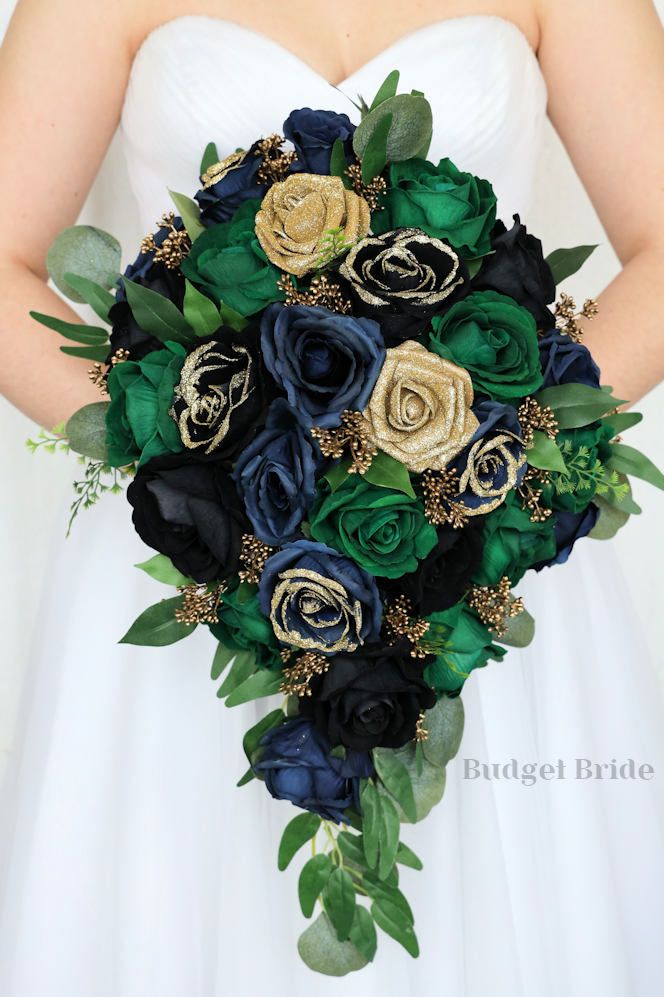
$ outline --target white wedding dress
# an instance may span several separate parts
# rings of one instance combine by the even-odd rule
[[[260,783],[234,788],[245,769],[241,736],[267,709],[265,701],[228,711],[217,699],[208,673],[215,643],[204,628],[169,649],[140,649],[115,643],[139,611],[167,593],[131,565],[150,556],[133,532],[125,499],[110,498],[76,521],[71,539],[54,547],[48,597],[39,617],[19,757],[4,803],[5,856],[0,894],[0,993],[5,997],[214,997],[268,993],[276,997],[338,993],[408,997],[651,997],[661,988],[664,884],[661,703],[609,546],[585,539],[567,566],[543,571],[519,587],[539,630],[533,645],[471,676],[464,692],[467,730],[442,803],[423,824],[404,828],[404,839],[423,857],[425,872],[404,871],[402,885],[414,908],[422,955],[415,961],[383,934],[375,964],[341,983],[311,974],[296,957],[296,939],[306,925],[297,905],[298,857],[285,875],[275,868],[278,839],[294,808],[272,800]],[[280,128],[290,109],[306,105],[355,113],[347,97],[372,96],[390,69],[401,69],[401,90],[423,89],[433,106],[435,127],[430,159],[448,156],[460,167],[493,180],[503,219],[527,210],[546,102],[545,82],[525,37],[509,22],[485,15],[441,22],[407,35],[335,88],[274,41],[225,21],[196,16],[171,21],[148,36],[135,59],[122,118],[123,143],[145,233],[170,205],[166,188],[194,192],[201,149],[213,138],[222,156]],[[566,762],[568,778],[525,786],[519,781],[464,780],[464,757],[487,762]],[[574,780],[575,758],[604,762],[633,760],[655,766],[653,781]]]

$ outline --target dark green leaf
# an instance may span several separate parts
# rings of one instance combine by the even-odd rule
[[[303,933],[298,940],[298,951],[304,963],[312,970],[325,975],[337,977],[345,976],[350,972],[360,970],[367,965],[368,961],[350,941],[339,942],[335,932],[326,914],[322,913]]]
[[[365,855],[362,835],[352,834],[346,831],[341,831],[337,838],[337,842],[343,855],[362,868],[365,864]]]
[[[106,288],[83,276],[67,273],[65,277],[67,282],[77,293],[81,302],[87,303],[103,321],[110,324],[109,315],[110,308],[115,304],[115,297]]]
[[[362,788],[360,798],[363,815],[363,842],[365,857],[369,868],[375,868],[378,863],[379,841],[379,832],[381,817],[381,808],[377,790],[375,785],[370,779]]]
[[[399,814],[392,800],[386,793],[379,790],[379,796],[381,815],[379,830],[379,857],[377,873],[379,878],[383,880],[389,875],[395,863],[399,840],[400,825]]]
[[[145,610],[135,621],[119,643],[131,644],[142,646],[166,646],[187,637],[195,629],[195,625],[180,623],[175,618],[175,610],[182,606],[182,597],[178,596],[161,601]]]
[[[412,498],[416,498],[407,468],[403,464],[382,451],[378,451],[369,468],[363,476],[364,480],[379,487],[385,487],[400,491]]]
[[[287,825],[283,832],[278,851],[278,867],[281,871],[285,870],[298,850],[315,836],[322,822],[318,815],[308,812],[303,812],[292,819]]]
[[[381,881],[377,877],[365,876],[363,880],[363,884],[368,895],[374,900],[379,900],[386,901],[399,909],[405,921],[413,925],[414,921],[412,910],[405,896],[398,887],[389,884]]]
[[[108,333],[105,329],[80,323],[69,322],[58,318],[34,311],[30,311],[30,316],[36,321],[50,329],[59,333],[68,340],[88,345],[100,345],[108,342]]]
[[[218,309],[213,302],[199,291],[190,281],[186,280],[183,308],[184,318],[197,337],[206,337],[218,330],[221,324],[221,317]]]
[[[579,428],[589,424],[625,402],[612,396],[609,392],[586,385],[575,383],[569,383],[544,389],[536,394],[536,399],[541,405],[551,407],[556,417],[560,429]]]
[[[380,104],[386,100],[393,97],[397,94],[397,90],[400,76],[399,70],[392,70],[388,75],[379,88],[370,106],[370,110],[374,110]]]
[[[109,402],[96,402],[87,405],[74,412],[66,424],[65,431],[71,449],[78,453],[95,460],[105,461],[107,457],[105,418]]]
[[[568,474],[566,465],[559,447],[556,442],[548,437],[544,432],[538,430],[533,433],[533,445],[527,451],[527,461],[530,466],[545,470],[557,471],[564,474]]]
[[[384,785],[399,803],[404,812],[410,821],[416,821],[416,811],[412,785],[408,771],[392,749],[381,748],[374,750],[373,757],[377,774]]]
[[[211,667],[211,679],[214,681],[218,680],[227,666],[237,654],[235,650],[225,647],[222,643],[218,643],[213,659]]]
[[[124,283],[128,302],[137,323],[143,330],[163,342],[171,341],[183,344],[191,343],[195,338],[184,317],[170,300],[156,292],[125,278]]]
[[[255,778],[256,778],[252,768],[250,767],[236,784],[236,787],[239,788],[247,784]]]
[[[629,411],[631,412],[619,412],[604,418],[602,421],[613,430],[614,434],[617,435],[627,430],[640,423],[644,419],[641,413]]]
[[[355,893],[351,877],[345,869],[336,867],[329,877],[323,892],[323,900],[326,912],[337,933],[338,941],[344,941],[348,939],[353,922],[355,910]]]
[[[217,693],[218,698],[226,697],[245,681],[255,670],[255,656],[251,650],[238,650],[234,652],[235,657],[230,669]]]
[[[283,679],[280,672],[273,672],[267,669],[260,669],[248,677],[229,694],[225,701],[226,707],[233,707],[257,699],[278,693]]]
[[[242,331],[248,324],[248,319],[221,301],[219,307],[222,323],[237,331]]]
[[[156,581],[173,586],[183,586],[191,583],[192,579],[184,575],[178,571],[167,556],[162,554],[156,554],[151,558],[144,562],[138,563],[133,566],[143,571]]]
[[[348,468],[350,465],[350,460],[343,460],[329,468],[324,477],[330,486],[332,492],[336,491],[344,482],[348,477]]]
[[[387,164],[387,145],[389,132],[392,124],[392,115],[387,113],[378,123],[371,135],[365,149],[361,164],[362,179],[365,184],[369,184],[373,178],[380,176]]]
[[[103,363],[108,355],[108,346],[92,346],[72,347],[62,346],[58,349],[65,354],[81,358],[94,362]]]
[[[85,278],[106,289],[111,288],[117,279],[121,258],[121,248],[119,242],[109,233],[89,225],[76,225],[66,229],[58,234],[47,253],[46,262],[49,275],[56,287],[71,300],[81,303],[87,300],[70,280],[70,274]]]
[[[200,220],[200,208],[197,202],[186,195],[175,192],[169,189],[169,193],[192,243],[206,230]]]
[[[402,842],[400,842],[397,850],[396,861],[401,864],[419,871],[423,869],[423,864],[417,855],[406,845]]]
[[[404,947],[409,954],[415,958],[419,955],[419,948],[417,940],[412,924],[405,919],[402,912],[392,904],[384,900],[377,900],[372,904],[371,911],[375,923],[392,938]]]
[[[359,952],[371,963],[375,955],[377,946],[377,936],[375,926],[370,913],[366,908],[358,904],[355,908],[354,920],[350,933],[349,939]]]
[[[591,539],[604,540],[612,539],[617,533],[626,523],[630,517],[630,513],[620,508],[620,506],[613,505],[603,500],[600,496],[595,496],[593,503],[599,508],[599,515],[595,525],[588,535]]]
[[[330,175],[340,177],[346,184],[350,184],[349,178],[345,175],[345,171],[348,165],[342,139],[336,138],[332,148],[330,162]]]
[[[259,746],[260,741],[263,735],[269,730],[281,724],[285,718],[283,711],[280,709],[276,709],[262,718],[249,730],[245,734],[243,740],[243,748],[246,756],[250,763],[254,763],[254,756]]]
[[[310,918],[315,908],[316,900],[322,892],[334,867],[328,854],[318,854],[309,859],[302,869],[298,881],[298,895],[301,908],[305,917]]]
[[[556,286],[580,270],[580,269],[597,247],[597,245],[584,245],[571,248],[562,248],[554,251],[545,259],[551,270]]]
[[[621,473],[637,477],[658,488],[664,490],[664,475],[649,458],[635,448],[622,444],[615,443],[610,446],[611,455],[605,462],[606,466]]]
[[[204,151],[200,165],[199,175],[201,176],[212,166],[220,161],[219,154],[215,142],[209,142]]]

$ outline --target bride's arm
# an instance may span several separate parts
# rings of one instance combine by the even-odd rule
[[[0,392],[39,423],[52,428],[84,403],[100,399],[86,375],[89,362],[67,356],[59,351],[60,337],[34,322],[28,315],[30,308],[76,322],[77,316],[47,287],[43,258],[56,233],[75,221],[117,125],[131,60],[131,45],[121,29],[123,1],[112,4],[77,0],[21,0],[0,52],[0,106],[2,221],[0,246]]]
[[[586,326],[585,341],[598,360],[605,383],[613,385],[617,396],[635,401],[664,378],[664,61],[664,32],[651,0],[540,0],[541,40],[538,55],[549,89],[549,114],[588,192],[622,264],[623,270],[599,298],[599,317]]]

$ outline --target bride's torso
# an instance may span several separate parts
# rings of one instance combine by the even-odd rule
[[[370,100],[389,71],[398,67],[401,73],[400,91],[423,90],[433,107],[434,131],[429,158],[435,161],[447,155],[460,168],[491,179],[499,199],[499,214],[508,221],[514,212],[526,213],[535,169],[546,106],[546,88],[537,60],[526,36],[512,22],[496,16],[476,15],[439,21],[405,35],[361,66],[335,88],[303,60],[267,36],[221,18],[198,15],[176,17],[151,31],[136,52],[122,114],[122,137],[131,183],[138,202],[143,228],[147,231],[170,205],[167,188],[191,194],[197,189],[199,160],[206,143],[214,141],[222,157],[239,147],[248,147],[257,137],[278,131],[291,109],[304,106],[344,111],[355,121],[359,115],[349,100],[361,95]]]

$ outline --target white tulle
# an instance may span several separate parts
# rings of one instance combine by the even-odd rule
[[[234,789],[245,767],[241,735],[267,709],[265,701],[228,711],[216,698],[208,673],[215,642],[202,629],[184,642],[157,651],[115,644],[137,612],[163,595],[161,587],[131,566],[147,554],[132,530],[125,500],[111,498],[77,522],[71,540],[53,543],[51,581],[35,638],[20,750],[4,804],[5,842],[0,926],[0,992],[6,997],[187,997],[269,993],[275,997],[333,993],[467,997],[653,997],[661,979],[664,814],[659,784],[664,768],[659,697],[609,545],[583,540],[569,564],[527,579],[520,590],[537,621],[536,643],[471,676],[464,692],[466,731],[459,758],[450,766],[446,798],[425,822],[404,832],[425,863],[424,873],[404,872],[403,888],[412,901],[423,954],[416,962],[383,935],[375,965],[341,983],[311,975],[298,961],[294,943],[304,924],[296,900],[298,861],[284,875],[276,870],[276,847],[283,825],[296,811],[271,799],[260,784]],[[194,190],[200,150],[214,138],[222,155],[278,128],[289,109],[305,105],[353,111],[346,98],[295,57],[269,40],[224,21],[191,16],[170,22],[148,37],[135,61],[122,119],[126,153],[146,232],[168,206],[165,189]],[[444,22],[410,35],[362,68],[341,86],[345,94],[370,96],[391,68],[401,68],[403,89],[422,89],[433,103],[435,131],[430,159],[449,155],[459,166],[493,179],[504,218],[526,211],[547,95],[535,57],[517,28],[496,17],[473,17]],[[519,781],[464,780],[464,760],[566,763],[568,778],[525,786]],[[608,763],[630,758],[655,768],[653,781],[574,780],[576,758]]]

